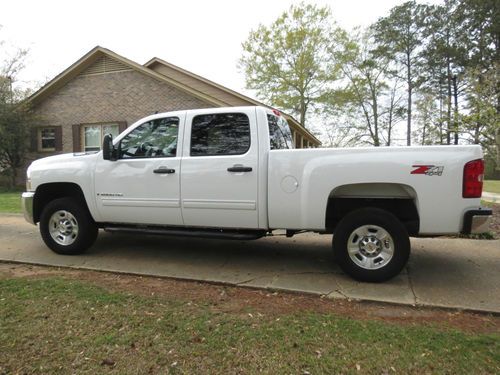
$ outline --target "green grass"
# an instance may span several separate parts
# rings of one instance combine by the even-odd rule
[[[483,186],[483,190],[487,192],[495,193],[500,194],[500,180],[485,180]]]
[[[0,213],[21,213],[21,191],[0,191]]]
[[[165,297],[147,297],[119,292],[112,292],[77,281],[60,278],[40,279],[0,279],[0,373],[48,373],[52,374],[109,372],[118,374],[155,373],[254,373],[284,374],[353,373],[375,374],[388,373],[445,373],[449,374],[498,373],[500,369],[500,336],[472,334],[422,326],[399,326],[379,322],[354,320],[331,314],[309,313],[293,314],[269,317],[249,309],[247,313],[227,313],[219,311],[212,305]]]

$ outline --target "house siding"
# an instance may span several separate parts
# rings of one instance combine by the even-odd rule
[[[124,71],[111,73],[88,75],[80,75],[69,82],[62,88],[34,106],[34,111],[43,121],[40,126],[62,126],[62,152],[73,152],[73,125],[78,124],[125,122],[130,125],[141,118],[154,113],[196,108],[205,108],[214,106],[209,103],[192,96],[168,84],[147,76],[136,71]],[[47,153],[42,154],[38,153],[32,158],[47,156]]]

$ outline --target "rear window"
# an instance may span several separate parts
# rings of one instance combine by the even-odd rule
[[[291,134],[289,126],[287,122],[283,117],[270,114],[267,115],[268,121],[269,132],[270,142],[270,146],[271,150],[280,149],[288,149],[293,148],[293,143]]]

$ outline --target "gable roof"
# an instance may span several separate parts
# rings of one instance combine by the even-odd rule
[[[30,96],[27,100],[35,104],[60,89],[70,81],[101,60],[107,58],[114,60],[113,63],[141,73],[160,81],[166,83],[207,103],[216,107],[252,105],[263,106],[272,109],[272,107],[200,76],[155,57],[143,65],[137,63],[101,46],[96,46],[82,57]],[[289,122],[292,129],[304,136],[317,145],[322,143],[290,115],[284,114]],[[162,73],[160,68],[167,69],[175,74]]]
[[[184,83],[197,90],[224,102],[229,106],[253,105],[266,107],[274,110],[274,108],[266,104],[230,89],[207,79],[192,72],[186,70],[163,60],[157,57],[154,57],[143,65],[162,74],[168,74],[172,77],[175,76],[177,81]],[[315,136],[306,129],[292,116],[285,113],[284,115],[294,130],[304,135],[318,145],[322,144]],[[162,73],[162,67],[165,68],[164,73]]]
[[[186,70],[168,62],[157,57],[155,57],[150,60],[144,64],[144,66],[153,70],[157,71],[156,66],[160,65],[178,73],[182,76],[188,77],[188,81],[193,82],[197,81],[200,92],[201,90],[202,92],[204,87],[209,86],[217,89],[243,101],[248,105],[265,106],[263,107],[273,108],[254,99],[239,93],[226,87],[209,80],[203,77],[192,72]],[[232,103],[227,102],[228,106]]]
[[[38,102],[59,89],[95,63],[102,57],[108,57],[115,60],[129,68],[144,74],[162,82],[167,83],[208,103],[212,105],[220,106],[225,104],[218,100],[195,90],[170,78],[158,73],[103,47],[97,46],[91,50],[77,61],[54,78],[29,97],[28,100],[34,103]]]

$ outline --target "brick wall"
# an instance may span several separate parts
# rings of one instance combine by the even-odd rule
[[[78,76],[56,92],[44,100],[35,107],[35,112],[44,121],[39,125],[52,126],[62,126],[62,152],[73,152],[72,124],[87,124],[125,121],[129,125],[141,118],[154,113],[175,110],[212,107],[213,105],[190,95],[165,83],[135,71],[123,71],[119,72],[82,76]],[[33,154],[32,158],[50,155],[45,153],[43,154]]]

